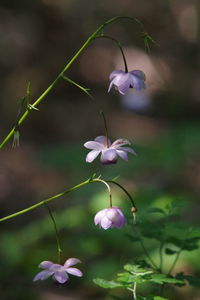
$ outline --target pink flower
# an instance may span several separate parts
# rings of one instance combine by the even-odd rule
[[[75,258],[70,258],[63,264],[65,265],[55,264],[50,261],[44,261],[39,264],[39,268],[45,269],[44,270],[40,272],[34,277],[33,281],[42,280],[44,280],[48,278],[53,275],[54,280],[62,284],[66,282],[69,278],[68,274],[74,275],[75,276],[82,277],[83,275],[81,271],[79,269],[71,267],[72,266],[76,264],[81,262],[79,259]]]
[[[123,147],[123,146],[131,143],[128,140],[124,139],[118,139],[114,142],[111,145],[111,141],[109,139],[107,140],[105,136],[99,136],[93,141],[89,141],[84,144],[85,147],[92,150],[87,154],[86,158],[86,162],[91,163],[101,152],[101,155],[100,160],[102,164],[113,164],[117,162],[118,156],[122,158],[123,160],[128,161],[128,152],[133,154],[136,155],[135,151],[131,148],[129,147]]]
[[[100,211],[96,214],[94,219],[95,225],[99,225],[100,228],[106,229],[114,227],[119,228],[123,227],[127,223],[125,218],[120,208],[118,207],[109,207],[111,208],[107,208]]]
[[[146,87],[145,86],[144,80],[145,82],[145,75],[142,71],[138,70],[134,70],[129,72],[125,72],[121,70],[116,70],[112,72],[109,77],[111,81],[109,87],[108,92],[110,91],[113,85],[114,85],[117,90],[123,95],[127,92],[129,88],[135,88],[136,90],[140,90]]]

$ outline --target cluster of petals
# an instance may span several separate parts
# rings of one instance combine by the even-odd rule
[[[96,214],[94,219],[95,225],[99,225],[100,228],[107,229],[112,228],[114,227],[119,228],[123,227],[127,223],[125,218],[120,208],[115,206],[116,207],[112,207],[104,209],[100,211]]]
[[[108,93],[110,91],[113,85],[122,95],[126,94],[129,88],[133,88],[137,90],[141,90],[141,89],[145,88],[145,82],[144,84],[145,78],[145,74],[140,70],[134,70],[129,72],[125,72],[121,70],[114,70],[110,75],[109,77],[111,81],[108,89]]]
[[[42,280],[44,280],[52,276],[54,280],[62,284],[66,282],[69,278],[68,274],[70,274],[75,276],[82,277],[83,276],[82,272],[78,269],[73,267],[70,267],[76,264],[81,262],[79,259],[75,258],[68,258],[64,264],[65,265],[56,264],[50,261],[44,261],[39,264],[39,268],[45,269],[44,270],[40,272],[34,277],[33,281]]]
[[[84,144],[85,147],[92,150],[87,154],[86,158],[86,162],[91,163],[101,152],[101,155],[100,160],[102,164],[113,164],[117,162],[118,156],[123,159],[123,160],[128,161],[128,152],[136,155],[135,151],[131,148],[129,147],[125,147],[123,146],[131,143],[128,140],[124,139],[117,139],[115,142],[111,143],[111,141],[104,136],[97,136],[94,141],[89,141]]]

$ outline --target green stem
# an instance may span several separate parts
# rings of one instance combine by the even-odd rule
[[[168,272],[168,274],[169,276],[172,272],[179,258],[182,251],[182,249],[180,249],[176,254],[175,258]]]
[[[115,42],[120,50],[123,58],[125,70],[126,73],[128,73],[128,68],[124,52],[121,45],[119,41],[109,36],[103,34],[96,37],[97,38],[104,38],[109,39]]]
[[[112,207],[112,200],[111,191],[109,185],[103,180],[99,178],[95,178],[91,179],[91,178],[61,193],[55,195],[51,197],[24,209],[12,214],[2,218],[0,218],[0,222],[2,222],[20,215],[32,210],[40,206],[44,205],[49,202],[53,200],[61,197],[68,193],[85,185],[89,183],[100,182],[105,184],[106,185],[109,192],[110,203]]]
[[[128,197],[130,199],[132,206],[132,207],[136,208],[136,212],[137,210],[136,206],[132,197],[124,187],[115,181],[113,180],[107,180],[106,182],[112,183],[116,185],[122,189]]]
[[[40,102],[44,99],[55,86],[59,80],[63,77],[64,74],[78,57],[88,45],[91,41],[95,39],[95,38],[105,27],[119,19],[127,19],[135,22],[140,26],[142,30],[144,30],[143,25],[138,19],[134,18],[121,16],[117,16],[117,17],[112,18],[107,21],[98,28],[86,41],[82,46],[76,53],[68,63],[58,75],[56,78],[34,103],[32,104],[30,108],[26,110],[19,120],[18,125],[21,125],[28,116],[31,110],[38,106]],[[4,146],[13,135],[14,133],[14,127],[0,144],[0,148],[1,150]]]
[[[70,83],[74,85],[80,89],[84,92],[92,99],[94,99],[92,95],[88,92],[88,89],[83,87],[71,79],[63,75],[62,78]]]
[[[105,115],[103,111],[100,107],[98,103],[96,102],[94,97],[88,92],[88,90],[69,78],[63,75],[62,78],[70,83],[74,85],[80,89],[85,93],[93,100],[97,107],[100,112],[100,114],[103,118],[104,126],[105,130],[106,142],[108,148],[109,148],[108,135],[108,129]]]
[[[163,252],[162,254],[163,250],[164,245],[162,241],[159,248],[160,265],[160,271],[162,274],[163,262]]]
[[[132,226],[133,230],[134,231],[135,231],[140,243],[141,247],[142,248],[144,253],[151,264],[154,269],[155,267],[155,270],[158,270],[159,269],[156,264],[151,257],[147,250],[143,241],[140,236],[140,235],[137,230],[135,226]]]
[[[149,254],[141,238],[139,238],[139,241],[142,248],[146,256],[153,267],[157,270],[158,270],[158,267],[157,266]]]
[[[55,233],[57,245],[58,257],[58,264],[62,264],[62,251],[60,243],[58,231],[55,219],[50,208],[46,202],[45,204],[46,206],[50,217],[53,223]]]
[[[105,115],[102,109],[100,112],[100,113],[103,119],[105,131],[106,139],[107,148],[109,148],[109,142],[108,133],[108,129]]]
[[[136,292],[137,284],[138,283],[134,282],[133,287],[133,298],[134,300],[137,299]]]

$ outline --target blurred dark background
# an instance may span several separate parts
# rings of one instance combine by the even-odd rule
[[[83,146],[84,142],[104,134],[103,122],[95,105],[82,91],[64,81],[60,81],[39,106],[39,111],[33,111],[21,127],[20,148],[12,149],[12,140],[1,150],[0,163],[0,205],[2,217],[19,210],[68,188],[86,179],[94,173],[101,174],[105,180],[120,175],[119,182],[125,186],[134,196],[139,209],[145,209],[155,203],[174,200],[186,203],[182,212],[182,219],[192,225],[199,226],[200,151],[200,123],[199,119],[200,107],[200,87],[199,0],[173,0],[129,0],[121,1],[115,0],[87,1],[74,0],[0,1],[0,79],[1,86],[0,99],[0,135],[2,140],[15,123],[18,107],[17,100],[25,95],[27,83],[31,81],[31,102],[35,101],[39,95],[43,92],[93,31],[108,19],[117,15],[135,16],[142,21],[146,30],[160,46],[152,44],[150,53],[145,52],[139,27],[126,20],[118,21],[107,28],[106,33],[120,41],[123,46],[130,70],[139,69],[145,71],[147,89],[140,93],[132,91],[122,98],[114,89],[107,95],[109,73],[116,69],[124,69],[123,62],[118,49],[111,41],[99,39],[90,44],[65,75],[89,89],[106,113],[111,140],[124,137],[129,139],[138,155],[130,158],[128,163],[121,161],[112,166],[101,166],[98,159],[91,165],[85,163],[85,157],[88,152]],[[99,277],[112,278],[113,274],[122,269],[122,265],[144,255],[138,245],[133,247],[124,235],[130,229],[104,231],[94,227],[93,218],[95,213],[108,205],[106,192],[103,186],[93,184],[84,187],[50,204],[58,224],[65,257],[79,257],[83,262],[80,268],[84,273],[83,279],[70,277],[70,282],[60,288],[50,281],[33,283],[32,279],[39,270],[37,266],[43,260],[56,260],[56,243],[52,225],[47,212],[43,207],[1,224],[0,253],[1,268],[0,277],[0,299],[5,300],[61,300],[110,299],[105,292],[92,283],[92,278]],[[183,256],[176,269],[194,274],[200,272],[199,249]],[[186,287],[177,291],[177,300],[199,299],[199,290]],[[114,203],[121,206],[128,218],[130,212],[129,203],[118,189],[114,187]],[[151,246],[151,254],[156,256],[156,248]]]

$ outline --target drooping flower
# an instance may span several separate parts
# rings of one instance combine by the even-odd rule
[[[44,261],[39,264],[39,268],[45,269],[44,270],[40,272],[34,277],[33,281],[42,280],[44,280],[48,278],[53,275],[53,279],[62,284],[66,282],[69,278],[68,274],[74,275],[75,276],[82,277],[83,275],[81,271],[79,269],[71,267],[72,266],[76,264],[81,262],[79,259],[75,258],[68,258],[64,264],[65,265],[55,264],[50,261]]]
[[[111,208],[107,208],[100,211],[96,214],[94,219],[95,225],[99,225],[100,228],[106,229],[114,227],[119,228],[123,227],[127,223],[125,218],[120,208],[118,207],[109,207]]]
[[[132,153],[132,154],[136,155],[136,153],[132,148],[128,147],[122,147],[127,144],[131,145],[129,141],[125,139],[118,139],[114,142],[111,145],[111,141],[104,136],[97,136],[94,141],[89,141],[84,144],[84,146],[88,149],[89,149],[93,150],[89,152],[86,157],[86,162],[91,163],[101,152],[101,155],[100,160],[102,164],[113,164],[117,162],[118,156],[122,158],[123,160],[128,161],[128,152]]]
[[[109,78],[111,81],[108,89],[108,93],[110,91],[113,85],[114,85],[117,90],[123,95],[127,92],[129,88],[133,88],[137,90],[141,90],[141,89],[145,88],[145,82],[144,84],[145,79],[145,75],[142,71],[138,70],[134,70],[129,72],[125,72],[121,70],[115,70],[110,74]]]

